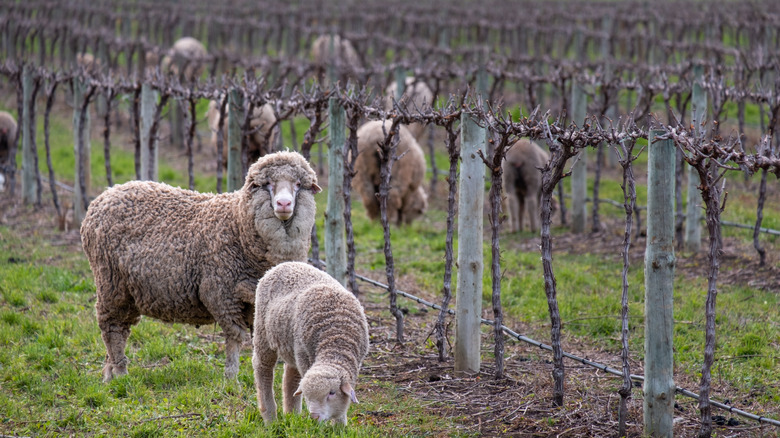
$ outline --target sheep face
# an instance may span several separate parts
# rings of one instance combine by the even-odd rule
[[[247,176],[247,182],[250,186],[250,191],[254,199],[253,203],[261,214],[256,219],[261,220],[272,215],[282,221],[288,221],[294,216],[299,190],[310,190],[312,194],[320,193],[321,189],[316,183],[316,176],[310,168],[304,169],[299,166],[286,164],[263,166],[262,160],[274,160],[272,156],[268,155],[259,161],[252,165]]]
[[[274,215],[281,220],[288,220],[292,215],[294,211],[295,203],[296,198],[301,186],[300,180],[296,180],[294,183],[290,181],[282,180],[280,181],[272,182],[267,185],[267,189],[271,197],[271,204],[274,209]]]
[[[332,420],[336,423],[347,425],[347,409],[352,402],[359,403],[351,384],[342,377],[335,375],[320,374],[315,372],[306,374],[301,381],[299,388],[296,392],[296,396],[302,394],[311,417],[321,422]]]
[[[416,190],[410,193],[405,201],[401,214],[402,221],[407,225],[420,216],[426,211],[428,206],[427,195],[421,185]]]

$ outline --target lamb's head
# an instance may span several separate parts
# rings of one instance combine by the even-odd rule
[[[347,425],[347,411],[351,402],[358,403],[352,383],[343,371],[335,367],[327,365],[315,365],[306,372],[301,381],[295,395],[303,395],[308,410],[313,418],[321,422],[332,420],[336,423]]]
[[[299,153],[286,151],[265,155],[253,164],[248,171],[244,188],[247,192],[257,196],[261,204],[268,200],[268,208],[272,210],[275,217],[282,221],[286,221],[294,217],[297,198],[300,190],[306,190],[314,194],[319,193],[321,189],[316,182],[316,174],[306,160]],[[267,195],[261,192],[265,191]]]

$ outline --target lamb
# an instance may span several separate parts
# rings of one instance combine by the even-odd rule
[[[225,377],[234,379],[238,372],[239,346],[248,339],[247,331],[252,325],[256,281],[270,268],[285,261],[306,260],[316,213],[314,195],[320,191],[315,174],[307,161],[297,152],[284,152],[266,155],[250,167],[243,187],[235,192],[223,194],[199,193],[149,181],[133,181],[107,189],[90,204],[81,227],[83,248],[94,275],[97,294],[96,313],[107,355],[102,373],[104,382],[127,373],[128,360],[124,352],[130,329],[144,315],[166,322],[181,322],[198,326],[215,322],[223,329],[226,339]]]
[[[316,38],[312,45],[312,57],[315,63],[321,70],[324,73],[331,64],[338,70],[336,71],[349,70],[351,74],[347,76],[353,76],[362,66],[360,59],[357,52],[352,44],[349,40],[338,35],[323,34]],[[326,76],[322,82],[326,84],[329,82]]]
[[[193,81],[200,77],[205,67],[205,59],[207,56],[207,51],[201,42],[194,38],[190,37],[183,37],[176,41],[163,58],[160,67],[163,72],[170,72],[175,75],[179,76],[179,65],[183,64],[185,68],[183,74],[183,78],[188,81]],[[152,67],[156,66],[159,60],[157,53],[149,51],[146,55],[146,62],[147,66]]]
[[[273,389],[274,368],[279,357],[285,362],[283,381],[283,412],[300,414],[303,398],[312,417],[322,422],[332,420],[336,423],[346,425],[349,402],[358,403],[354,390],[360,366],[367,353],[369,341],[368,324],[362,307],[357,298],[328,274],[304,263],[287,261],[269,270],[257,284],[253,340],[253,364],[258,404],[266,424],[273,422],[277,415]]]
[[[416,112],[432,106],[433,97],[433,93],[427,84],[413,77],[407,77],[405,80],[405,90],[398,104],[403,108],[405,107],[410,111]],[[384,108],[388,111],[393,110],[393,101],[396,97],[397,82],[393,81],[385,90]],[[418,141],[422,139],[426,131],[426,125],[421,123],[413,123],[406,126],[409,130]]]
[[[387,211],[388,221],[399,225],[403,223],[408,224],[421,215],[427,208],[427,195],[423,187],[426,169],[424,153],[408,129],[401,124],[398,131],[399,141],[396,153],[401,158],[393,164],[391,175],[391,187],[388,194]],[[381,181],[380,176],[380,155],[378,145],[384,141],[383,123],[386,131],[390,131],[390,124],[382,121],[370,121],[358,128],[358,154],[355,164],[356,175],[353,181],[353,188],[360,196],[370,219],[374,220],[380,218],[380,204],[377,198]]]
[[[9,113],[5,111],[0,111],[0,191],[4,191],[5,181],[6,180],[5,173],[11,170],[10,166],[11,156],[14,141],[15,141],[17,133],[17,124],[14,117]]]
[[[540,226],[540,214],[539,205],[541,194],[542,177],[540,170],[549,160],[549,153],[533,142],[527,139],[520,139],[507,152],[505,160],[502,164],[503,175],[502,180],[506,194],[507,212],[512,232],[522,231],[524,217],[527,211],[531,231],[538,231]]]
[[[253,116],[250,121],[250,128],[253,132],[249,137],[247,152],[248,163],[253,163],[262,156],[268,154],[271,150],[276,141],[277,132],[271,128],[275,126],[277,120],[274,114],[273,108],[270,104],[266,104],[261,107],[257,107],[253,109]],[[219,105],[217,101],[212,100],[209,104],[207,115],[208,125],[211,131],[211,141],[215,152],[217,148],[218,132],[220,122]],[[227,144],[227,123],[223,128],[223,167],[227,166],[228,145]],[[226,121],[230,117],[226,115]]]

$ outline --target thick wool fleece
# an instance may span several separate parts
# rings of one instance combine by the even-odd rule
[[[5,167],[9,165],[11,148],[16,136],[17,130],[17,124],[13,116],[9,113],[5,111],[0,111],[0,172],[6,171]]]
[[[400,136],[396,152],[401,158],[393,164],[390,181],[391,187],[388,194],[388,221],[395,224],[410,223],[427,209],[427,195],[423,187],[426,168],[425,156],[417,142],[405,126],[399,126],[398,136]],[[353,188],[360,196],[370,219],[377,221],[380,217],[380,204],[376,195],[379,191],[381,181],[380,172],[380,158],[378,144],[384,143],[385,131],[390,131],[391,123],[387,121],[383,132],[383,121],[370,121],[358,128],[358,156],[355,163],[356,176],[353,180]]]
[[[341,69],[349,69],[353,71],[359,70],[362,66],[359,56],[352,43],[347,39],[337,35],[324,34],[317,37],[313,43],[311,50],[314,63],[325,70],[331,63]],[[323,79],[323,84],[329,84],[329,79],[326,75]],[[333,45],[331,47],[331,40]]]
[[[250,129],[254,131],[249,137],[247,152],[248,163],[253,163],[262,156],[270,152],[276,141],[276,133],[269,134],[269,130],[277,122],[271,104],[266,104],[261,107],[257,107],[253,109],[253,115],[250,121]],[[218,102],[213,100],[209,104],[207,115],[208,126],[211,131],[211,141],[213,149],[216,153],[217,149],[218,132],[220,122]],[[228,135],[227,130],[228,122],[223,127],[223,167],[227,167],[228,146],[227,141]],[[230,117],[226,114],[226,121]]]
[[[201,42],[194,38],[190,37],[182,37],[175,42],[162,61],[161,70],[166,73],[169,69],[171,73],[178,75],[179,69],[178,63],[182,61],[185,65],[184,76],[187,80],[194,80],[201,76],[205,67],[205,62],[203,59],[208,55],[205,47]]]
[[[398,103],[401,108],[405,108],[411,112],[422,111],[432,106],[433,93],[426,83],[418,80],[414,77],[407,77],[405,80],[405,89],[400,101]],[[386,87],[385,92],[384,106],[385,110],[389,111],[393,110],[393,102],[396,97],[397,82],[393,81]],[[426,131],[426,125],[424,124],[415,122],[406,126],[410,132],[418,141],[422,140]]]
[[[257,285],[253,343],[253,362],[258,401],[264,419],[269,423],[276,418],[276,406],[273,393],[273,371],[278,357],[285,361],[285,373],[283,381],[284,412],[300,413],[302,393],[311,414],[322,421],[330,419],[340,423],[346,423],[346,412],[351,398],[355,401],[354,390],[361,363],[367,353],[369,340],[367,319],[358,299],[328,274],[304,263],[288,261],[268,271]]]
[[[540,214],[539,205],[541,194],[542,178],[540,170],[549,160],[549,153],[533,142],[527,139],[520,139],[507,152],[505,160],[502,164],[503,173],[502,179],[508,205],[507,212],[512,232],[522,231],[524,216],[528,216],[531,231],[538,231],[540,226]]]
[[[164,321],[202,325],[216,321],[225,332],[227,349],[225,375],[232,378],[238,373],[238,350],[252,323],[256,281],[271,267],[285,261],[306,259],[310,244],[310,233],[315,220],[316,206],[312,191],[317,177],[306,160],[296,152],[281,152],[268,155],[251,166],[242,189],[226,194],[204,194],[172,187],[163,183],[135,181],[113,187],[105,191],[90,204],[81,228],[82,244],[94,274],[97,293],[96,311],[97,319],[108,353],[103,373],[105,381],[127,372],[124,350],[130,327],[145,315]],[[287,222],[276,218],[266,186],[277,180],[301,181],[294,214]]]

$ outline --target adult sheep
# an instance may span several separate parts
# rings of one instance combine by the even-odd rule
[[[276,141],[276,133],[273,127],[277,124],[272,105],[266,103],[265,105],[253,109],[252,117],[250,120],[250,129],[252,132],[249,137],[247,152],[248,163],[253,163],[262,156],[268,154],[272,149]],[[211,132],[211,142],[215,153],[217,149],[218,132],[220,125],[219,105],[217,101],[210,101],[207,113],[207,120],[209,128]],[[226,113],[226,122],[223,127],[223,167],[227,166],[228,147],[227,140],[227,133],[229,117]]]
[[[282,388],[284,413],[300,413],[303,398],[312,417],[320,421],[332,420],[336,423],[347,424],[346,412],[351,402],[358,402],[354,391],[360,366],[367,353],[369,341],[368,325],[362,306],[356,297],[328,274],[304,263],[288,262],[278,265],[269,271],[257,284],[253,340],[253,364],[258,404],[266,424],[274,421],[277,415],[273,389],[274,368],[279,357],[285,362]]]
[[[403,223],[408,224],[425,212],[427,205],[427,195],[423,187],[426,169],[424,153],[408,129],[401,124],[398,132],[399,138],[396,154],[401,158],[393,164],[387,203],[387,211],[388,221],[399,225]],[[373,220],[380,218],[380,204],[376,195],[379,191],[381,181],[380,174],[380,150],[378,145],[385,141],[385,132],[390,130],[390,122],[370,121],[358,128],[358,155],[355,162],[356,175],[353,180],[353,188],[361,198],[369,218]]]
[[[352,44],[349,40],[338,35],[324,34],[317,37],[312,44],[311,52],[314,63],[319,67],[322,74],[325,74],[330,66],[334,66],[339,77],[354,77],[357,71],[362,67],[362,63],[357,52]],[[329,84],[329,79],[326,74],[321,82],[325,84]],[[348,71],[348,74],[339,74],[344,71]]]
[[[540,226],[540,214],[539,205],[541,194],[542,177],[540,170],[549,160],[549,153],[533,142],[527,139],[520,139],[507,151],[505,160],[502,164],[502,181],[506,194],[507,212],[512,232],[522,231],[524,218],[527,212],[531,231],[538,231]]]
[[[243,187],[238,191],[222,194],[204,194],[147,181],[133,181],[107,189],[90,204],[81,228],[82,243],[94,275],[97,294],[96,310],[98,324],[108,352],[102,374],[105,382],[127,373],[127,358],[124,352],[130,329],[144,315],[168,322],[190,323],[197,326],[216,322],[223,329],[226,339],[225,376],[233,379],[238,371],[239,348],[252,324],[256,281],[270,268],[284,261],[306,260],[316,207],[313,195],[321,190],[316,183],[316,174],[300,154],[293,152],[278,152],[264,157],[250,167]]]
[[[178,76],[180,66],[184,66],[183,78],[188,81],[193,81],[200,77],[205,67],[207,52],[204,45],[196,39],[191,37],[182,37],[175,42],[162,59],[160,67],[163,72],[169,72]],[[147,66],[152,67],[156,66],[159,61],[159,55],[155,52],[151,51],[146,53],[146,62]]]
[[[405,80],[405,88],[398,105],[413,112],[421,111],[425,108],[432,107],[433,93],[426,83],[413,77],[407,77]],[[385,90],[384,109],[390,112],[393,108],[393,103],[396,98],[397,86],[397,82],[393,81]],[[415,122],[406,126],[417,140],[421,140],[426,132],[426,125],[424,124]]]
[[[15,118],[9,113],[5,111],[0,111],[0,191],[5,190],[5,174],[11,170],[10,165],[13,142],[15,141],[17,132],[17,124]]]

